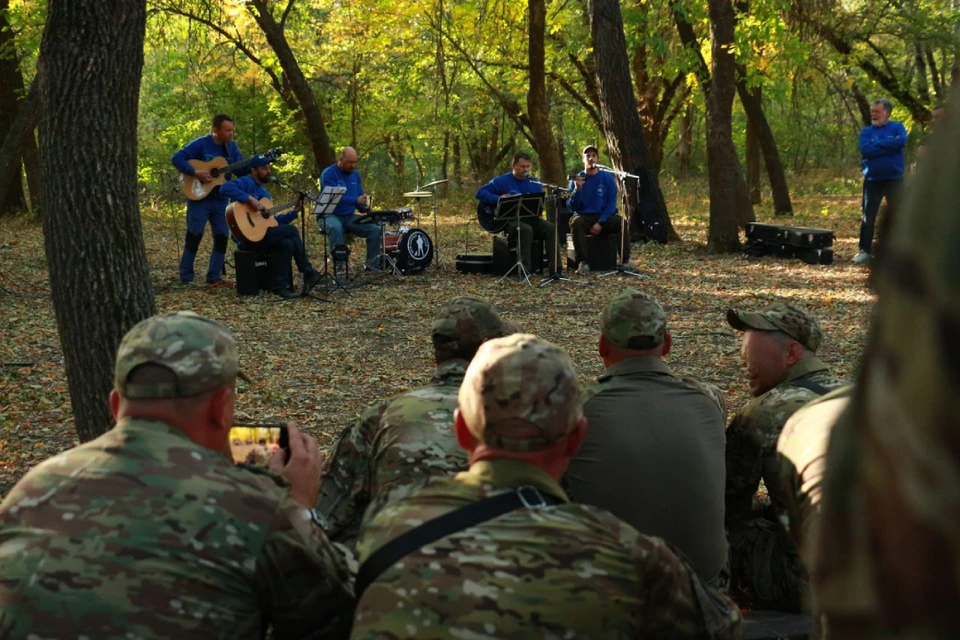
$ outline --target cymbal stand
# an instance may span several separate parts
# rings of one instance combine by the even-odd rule
[[[618,250],[620,258],[616,267],[612,270],[596,276],[602,278],[616,274],[627,275],[643,279],[649,279],[648,275],[642,274],[634,270],[629,269],[629,251],[630,247],[629,228],[629,221],[631,216],[628,198],[626,192],[626,179],[631,178],[637,180],[637,187],[639,191],[639,176],[601,165],[596,165],[598,169],[616,175],[620,183],[620,191],[621,203],[624,213],[621,217],[621,227],[620,246]]]

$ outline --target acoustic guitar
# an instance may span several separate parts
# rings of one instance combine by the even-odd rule
[[[249,159],[231,164],[226,158],[219,156],[209,161],[189,160],[188,163],[196,170],[208,171],[213,179],[207,183],[203,183],[192,175],[179,173],[179,182],[186,197],[191,200],[201,200],[207,197],[214,188],[224,183],[228,174],[241,170],[248,166],[251,161],[259,156],[254,156]],[[274,148],[261,155],[271,162],[278,158],[282,152],[279,148]]]
[[[236,238],[247,244],[253,244],[263,239],[268,229],[278,225],[275,215],[299,205],[299,199],[271,207],[272,203],[268,198],[260,198],[260,203],[267,208],[266,211],[261,212],[247,202],[231,202],[226,209],[226,217],[229,227]]]

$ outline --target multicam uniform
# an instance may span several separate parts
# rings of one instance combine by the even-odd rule
[[[88,637],[93,638],[260,638],[266,625],[271,623],[278,637],[338,637],[346,634],[352,605],[352,583],[344,559],[328,541],[307,510],[288,498],[285,480],[262,469],[235,467],[221,454],[195,444],[179,429],[160,422],[124,418],[109,433],[48,460],[29,472],[0,504],[0,629],[4,638]]]
[[[732,576],[735,586],[739,582],[751,600],[766,606],[789,610],[800,610],[806,595],[806,574],[796,550],[779,519],[786,510],[776,451],[777,440],[787,419],[802,406],[819,397],[817,393],[798,384],[806,381],[832,390],[844,383],[831,374],[820,358],[810,357],[793,366],[779,385],[749,402],[735,414],[727,431],[726,458],[727,465],[726,514]],[[754,511],[753,502],[762,478],[769,494],[775,520]]]
[[[458,445],[453,430],[453,413],[457,406],[457,395],[468,364],[465,360],[452,360],[440,364],[430,385],[406,392],[368,408],[358,422],[344,430],[335,444],[330,463],[325,471],[318,508],[328,523],[328,532],[332,539],[352,546],[356,541],[364,512],[372,498],[385,494],[388,502],[392,492],[403,486],[421,482],[432,476],[453,474],[467,467],[467,453]]]
[[[396,637],[453,638],[690,638],[737,637],[740,615],[734,604],[704,587],[691,567],[680,559],[662,539],[645,536],[611,514],[596,507],[571,503],[555,481],[537,468],[516,460],[481,461],[453,478],[437,478],[405,499],[384,506],[366,525],[357,550],[363,560],[377,548],[420,523],[502,491],[526,485],[563,499],[563,504],[535,509],[520,509],[435,542],[411,554],[382,574],[367,590],[358,604],[352,639]]]

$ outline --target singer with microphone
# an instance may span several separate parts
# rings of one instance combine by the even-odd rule
[[[253,243],[239,242],[241,249],[264,253],[274,253],[278,255],[271,285],[272,292],[283,298],[293,298],[298,297],[287,278],[286,271],[291,259],[295,260],[298,269],[303,275],[305,292],[309,292],[320,280],[321,276],[313,267],[306,253],[304,244],[296,226],[291,224],[299,216],[299,207],[292,211],[275,215],[277,226],[268,227],[262,240]],[[261,199],[271,200],[271,195],[262,185],[276,181],[271,175],[271,167],[269,163],[250,170],[250,175],[227,182],[219,188],[221,193],[232,201],[242,203],[262,214],[267,210]]]
[[[545,243],[549,262],[550,277],[559,276],[561,269],[557,259],[558,253],[554,224],[542,218],[526,218],[518,222],[511,220],[501,228],[493,228],[493,213],[500,197],[512,195],[544,192],[541,183],[530,175],[532,162],[529,154],[517,151],[512,158],[512,171],[494,178],[476,192],[476,198],[479,202],[478,215],[481,226],[490,233],[497,233],[505,229],[509,236],[516,236],[519,225],[519,248],[522,261],[528,272],[533,272],[530,262],[530,249],[534,240]]]
[[[587,145],[582,152],[584,169],[577,174],[571,183],[574,194],[567,202],[569,208],[573,213],[570,224],[578,266],[577,273],[583,275],[589,272],[589,257],[586,251],[586,236],[600,236],[616,234],[618,247],[621,241],[621,217],[616,213],[618,194],[618,187],[611,173],[601,170],[598,161],[598,148],[593,145]]]

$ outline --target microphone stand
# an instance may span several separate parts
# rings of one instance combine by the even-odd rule
[[[541,280],[538,287],[542,288],[558,281],[572,282],[583,285],[590,284],[588,281],[574,279],[562,276],[560,272],[558,263],[561,258],[561,253],[559,243],[559,217],[557,211],[556,199],[561,196],[567,194],[572,193],[570,189],[563,187],[535,180],[531,180],[545,187],[551,188],[554,192],[548,197],[552,205],[554,232],[553,236],[554,252],[554,264],[551,264],[551,268],[549,276]],[[547,214],[548,221],[550,217],[550,212],[548,209]]]
[[[646,279],[650,277],[634,270],[629,263],[629,249],[630,245],[629,230],[629,224],[631,216],[628,197],[626,195],[626,180],[630,178],[637,179],[639,189],[639,176],[627,172],[598,164],[593,165],[600,170],[617,176],[620,183],[620,193],[624,210],[624,214],[621,218],[620,258],[619,263],[614,270],[599,275],[598,279],[616,274],[628,275],[642,279]]]
[[[303,202],[307,200],[318,203],[318,200],[312,193],[300,190],[276,176],[271,176],[271,182],[279,185],[284,188],[297,194],[300,199],[299,213],[301,229],[301,240],[304,245],[304,251],[306,255],[307,239],[307,235],[305,221],[306,211]],[[308,292],[306,286],[305,282],[300,297],[307,297],[324,302],[332,302],[328,298]],[[324,275],[327,275],[327,254],[326,237],[324,234]],[[334,278],[334,281],[342,288],[344,287]]]

